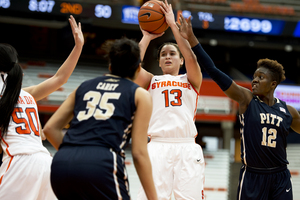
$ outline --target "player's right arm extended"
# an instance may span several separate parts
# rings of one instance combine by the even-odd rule
[[[153,76],[153,74],[152,74],[147,71],[142,67],[140,71],[134,81],[137,84],[145,89],[147,89],[150,83]],[[148,32],[144,31],[141,29],[143,33],[143,38],[141,40],[139,44],[140,50],[140,54],[141,62],[143,62],[144,56],[148,46],[151,40],[151,36],[148,34],[144,34],[144,32],[146,33]]]
[[[143,36],[140,42],[139,41],[140,53],[140,58],[142,62],[143,62],[146,51],[151,41],[152,40],[163,35],[164,33],[164,32],[160,34],[152,34],[140,28],[141,32],[142,32]],[[141,68],[140,73],[139,71],[138,75],[134,81],[135,83],[139,85],[145,89],[147,89],[150,83],[153,76],[153,74],[147,71],[143,68]]]
[[[58,149],[61,144],[63,140],[64,135],[62,131],[65,126],[70,122],[73,117],[73,112],[75,104],[75,95],[76,91],[75,89],[68,97],[59,108],[51,117],[47,122],[45,125],[43,130],[45,135],[47,139],[57,151]]]
[[[157,200],[157,195],[154,184],[152,173],[152,168],[150,160],[148,153],[147,146],[148,141],[147,134],[148,126],[152,112],[152,100],[150,94],[142,88],[137,88],[135,95],[136,110],[135,114],[132,129],[132,155],[135,167],[141,183],[143,187],[148,200]]]

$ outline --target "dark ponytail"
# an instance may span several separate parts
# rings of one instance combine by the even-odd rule
[[[5,80],[3,80],[4,76],[0,77],[3,83],[3,87],[1,91],[0,106],[0,117],[1,135],[2,137],[6,134],[11,118],[12,113],[18,101],[19,96],[21,89],[22,84],[23,74],[22,70],[19,64],[17,64],[17,53],[15,49],[11,46],[6,44],[0,44],[0,71],[8,74]]]
[[[135,41],[134,40],[124,37],[122,38],[117,40],[113,43],[109,52],[109,61],[111,65],[111,73],[118,76],[123,77],[127,77],[131,79],[133,78],[137,69],[138,68],[141,61],[140,58],[140,51],[139,44]]]

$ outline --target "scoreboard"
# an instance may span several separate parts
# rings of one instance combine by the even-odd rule
[[[257,18],[241,16],[223,15],[215,14],[207,12],[192,12],[185,10],[181,14],[186,18],[192,15],[192,22],[193,28],[205,29],[218,30],[229,32],[234,32],[256,34],[268,35],[287,36],[292,36],[297,37],[294,33],[296,29],[297,22],[280,20],[275,19]]]
[[[6,9],[6,13],[13,13],[18,12],[19,15],[23,13],[25,18],[27,13],[31,13],[31,17],[38,13],[40,17],[41,15],[50,16],[69,16],[70,14],[84,18],[91,18],[95,20],[105,20],[109,23],[113,24],[116,23],[116,27],[120,24],[131,24],[138,25],[138,13],[140,7],[128,5],[110,5],[80,2],[61,1],[49,0],[0,0],[0,16],[2,11]],[[219,31],[267,35],[300,37],[300,22],[282,20],[278,19],[272,19],[248,17],[244,16],[223,15],[200,11],[196,12],[187,10],[181,11],[174,11],[175,15],[181,12],[185,18],[192,16],[192,20],[193,28],[198,29],[218,30]]]
[[[18,11],[28,13],[41,13],[55,15],[57,16],[70,15],[70,14],[85,17],[106,18],[106,19],[114,17],[113,10],[112,6],[108,5],[98,4],[84,3],[70,2],[66,1],[44,0],[18,0],[20,1],[14,0],[0,0],[0,10],[14,11]],[[116,10],[118,10],[116,6]]]

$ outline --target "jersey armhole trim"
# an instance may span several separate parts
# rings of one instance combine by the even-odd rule
[[[191,86],[198,96],[200,95],[200,91],[198,92],[190,81],[187,79]],[[199,88],[199,90],[200,90],[200,89]]]

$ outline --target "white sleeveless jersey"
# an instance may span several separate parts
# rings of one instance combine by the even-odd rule
[[[39,123],[39,118],[37,106],[35,99],[27,92],[21,90],[18,102],[12,114],[10,123],[8,129],[7,133],[1,141],[1,146],[4,152],[3,159],[4,161],[7,157],[11,156],[23,154],[32,154],[38,152],[44,152],[50,154],[47,149],[43,146],[41,138],[39,132],[40,128]]]
[[[148,131],[148,135],[151,135],[151,137],[174,138],[195,138],[197,135],[197,130],[194,122],[196,113],[197,107],[198,98],[199,94],[188,80],[186,74],[176,76],[168,75],[154,76],[152,79],[148,89],[152,97],[153,103],[153,109],[152,114],[149,125]]]

